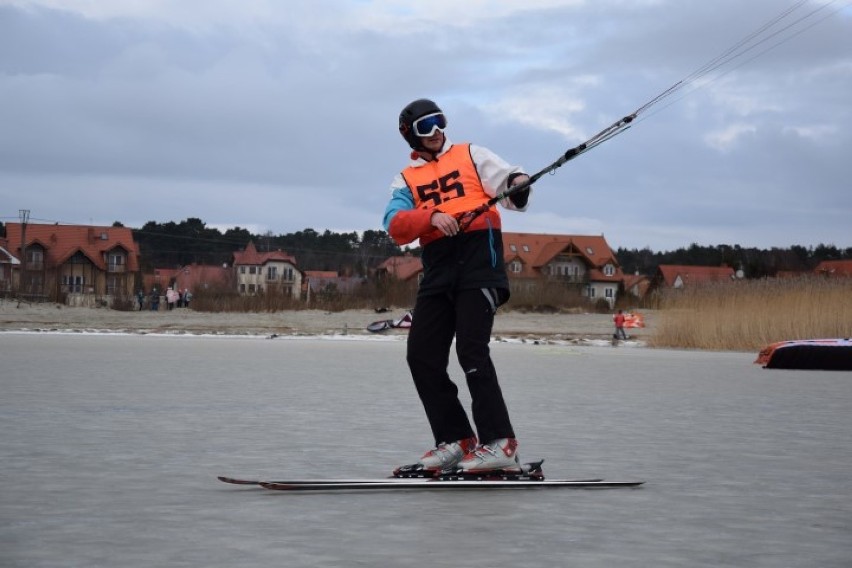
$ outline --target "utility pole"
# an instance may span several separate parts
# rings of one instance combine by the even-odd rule
[[[19,279],[19,305],[20,307],[21,290],[25,289],[26,276],[27,272],[26,238],[26,230],[31,210],[21,209],[19,211],[19,217],[22,226],[21,235],[21,273]]]

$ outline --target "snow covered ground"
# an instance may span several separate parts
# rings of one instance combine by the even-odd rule
[[[446,493],[288,494],[221,484],[216,475],[271,477],[381,477],[397,464],[414,461],[432,442],[406,366],[404,335],[353,337],[348,333],[268,338],[265,334],[219,336],[165,333],[6,332],[0,334],[0,455],[5,475],[0,491],[0,565],[12,567],[306,567],[451,566],[714,567],[846,567],[852,555],[852,438],[852,373],[767,370],[753,364],[755,354],[662,350],[514,340],[493,342],[492,351],[526,461],[543,458],[548,477],[603,477],[614,480],[646,480],[641,489],[597,491],[559,490],[472,491]]]

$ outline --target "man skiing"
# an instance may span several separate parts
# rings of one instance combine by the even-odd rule
[[[454,145],[445,134],[447,120],[441,109],[432,100],[418,99],[407,105],[399,115],[399,131],[412,150],[410,164],[392,180],[390,200],[384,213],[384,228],[400,246],[420,239],[424,272],[418,292],[407,347],[407,362],[434,436],[435,447],[424,454],[416,465],[429,472],[456,469],[471,473],[495,470],[520,471],[517,442],[488,347],[496,309],[509,299],[509,285],[504,265],[500,214],[493,206],[476,216],[466,215],[487,203],[490,198],[530,179],[518,166],[512,166],[486,148],[467,143]],[[451,345],[455,337],[457,358],[463,370],[472,400],[472,414],[476,435],[458,396],[458,388],[447,373]],[[530,192],[528,187],[499,202],[505,209],[525,211]]]

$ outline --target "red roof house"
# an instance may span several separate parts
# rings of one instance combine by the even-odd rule
[[[636,273],[632,275],[625,275],[623,283],[623,288],[626,293],[640,299],[645,297],[651,285],[650,277]]]
[[[824,261],[821,261],[813,271],[818,274],[829,277],[848,277],[852,276],[852,260],[828,260]]]
[[[234,290],[234,281],[233,270],[226,265],[202,265],[193,263],[176,269],[162,268],[156,268],[153,273],[144,275],[144,288],[149,291],[155,288],[161,292],[166,290],[169,286],[174,286],[178,291],[188,290],[194,293],[200,290]]]
[[[503,232],[504,256],[510,281],[520,282],[544,279],[559,280],[583,286],[584,293],[590,300],[605,299],[609,302],[610,306],[614,305],[618,292],[624,281],[624,275],[614,253],[603,236],[571,235],[562,235]]]
[[[307,302],[310,302],[319,295],[327,294],[352,294],[365,284],[366,278],[355,276],[340,276],[336,271],[309,271],[305,270],[304,277],[303,292]]]
[[[12,290],[12,272],[13,266],[20,265],[20,260],[8,250],[9,245],[6,238],[0,238],[0,294],[9,294]]]
[[[15,271],[13,284],[22,295],[71,303],[87,302],[93,300],[110,302],[116,297],[132,297],[139,272],[139,251],[130,228],[72,225],[6,223],[8,251],[22,261]]]
[[[703,266],[681,265],[659,265],[653,281],[656,288],[681,288],[692,285],[721,281],[729,281],[735,279],[735,272],[733,268],[726,266]]]
[[[236,277],[236,285],[239,293],[251,295],[271,291],[280,291],[298,299],[302,291],[303,273],[296,267],[296,258],[280,250],[265,252],[259,252],[251,240],[244,251],[236,251],[233,255],[233,265]]]
[[[382,262],[376,269],[377,276],[385,276],[394,278],[403,281],[409,281],[420,276],[423,270],[422,260],[408,253],[403,256],[397,256],[391,257]]]

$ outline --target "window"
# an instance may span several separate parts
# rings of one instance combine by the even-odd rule
[[[268,266],[267,269],[267,280],[268,280],[272,281],[277,280],[278,276],[278,267],[276,266]]]
[[[611,263],[610,265],[609,263],[605,265],[603,269],[603,273],[607,276],[613,276],[615,273],[615,268]]]
[[[525,253],[526,252],[530,252],[529,246],[527,245],[523,245],[522,247]]]
[[[522,270],[522,264],[521,262],[516,260],[517,261],[512,261],[509,265],[509,270],[513,273],[520,273]]]
[[[82,293],[85,284],[85,280],[83,276],[78,276],[62,275],[62,283],[63,291],[70,293]]]
[[[246,266],[239,266],[240,274],[245,274],[246,272]]]
[[[513,252],[517,252],[517,248],[516,245],[512,244],[510,244],[510,250]]]
[[[44,262],[44,255],[43,251],[39,248],[28,248],[26,252],[27,256],[27,264],[26,268],[29,269],[40,270],[44,268],[43,264]]]
[[[124,254],[113,253],[108,255],[108,271],[116,272],[123,271],[123,266],[125,262]]]
[[[613,298],[614,296],[614,290],[611,288],[607,287],[605,290],[605,297],[608,298]]]
[[[250,266],[249,269],[249,274],[253,275],[258,273],[258,267],[254,266]]]

